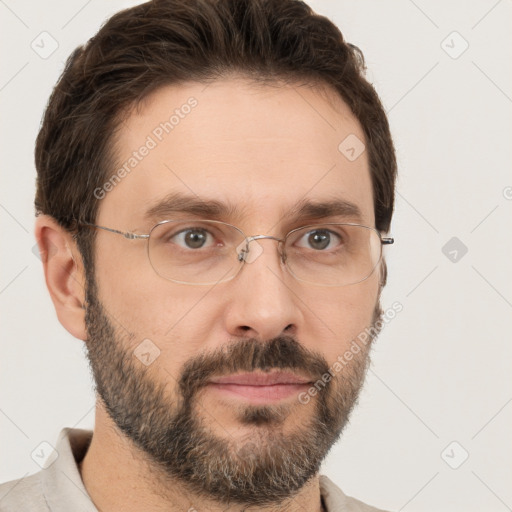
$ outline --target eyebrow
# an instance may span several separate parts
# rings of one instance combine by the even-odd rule
[[[178,214],[186,214],[207,219],[228,221],[226,219],[238,221],[249,215],[244,206],[240,207],[231,203],[226,203],[213,199],[201,199],[196,196],[174,192],[169,194],[149,208],[144,215],[144,221],[158,222]],[[300,220],[316,220],[328,218],[339,217],[345,220],[350,219],[361,223],[363,218],[360,208],[356,204],[341,198],[322,200],[301,199],[282,215],[291,222],[296,222]]]

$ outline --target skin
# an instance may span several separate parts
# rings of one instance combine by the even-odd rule
[[[258,240],[264,252],[231,281],[213,286],[190,286],[165,280],[155,273],[148,260],[144,240],[127,240],[99,229],[96,234],[94,283],[86,297],[86,275],[75,241],[45,214],[36,220],[36,235],[43,257],[46,281],[60,322],[73,336],[86,342],[95,378],[104,388],[98,392],[93,440],[80,468],[85,486],[97,508],[102,511],[177,510],[218,511],[321,511],[318,467],[341,432],[361,386],[369,358],[369,345],[332,379],[331,384],[304,406],[294,398],[269,407],[251,408],[242,401],[227,401],[203,384],[208,369],[229,370],[227,347],[235,347],[232,359],[249,369],[245,355],[251,350],[274,361],[273,369],[291,363],[299,373],[318,376],[349,348],[352,339],[375,322],[379,308],[380,267],[367,280],[351,286],[333,288],[314,286],[295,280],[281,263],[273,239]],[[247,235],[266,234],[281,237],[297,225],[290,225],[283,214],[303,197],[316,200],[343,198],[360,206],[363,225],[375,226],[372,188],[366,152],[351,163],[338,150],[338,145],[351,133],[364,140],[362,129],[346,105],[329,89],[299,85],[257,86],[235,75],[208,85],[191,83],[157,89],[123,120],[114,145],[120,166],[173,111],[195,96],[199,104],[101,201],[96,225],[147,234],[153,225],[144,222],[144,212],[157,200],[174,190],[243,206],[245,217],[221,219],[240,227]],[[166,426],[185,403],[183,389],[190,391],[190,424],[181,425],[194,433],[203,424],[205,435],[221,444],[225,460],[232,468],[268,468],[273,453],[277,464],[284,463],[277,454],[301,453],[311,461],[296,473],[305,477],[299,488],[286,479],[261,494],[261,503],[251,491],[226,499],[179,477],[172,465],[158,464],[153,454],[134,441],[144,439],[144,428],[161,437],[156,450],[166,443]],[[149,367],[141,364],[132,354],[143,339],[150,339],[161,353]],[[138,420],[129,420],[124,412],[112,413],[104,399],[128,411],[141,398]],[[279,359],[278,341],[296,351],[286,360]],[[316,419],[324,407],[328,429],[320,433]],[[115,363],[125,360],[132,379],[115,370]],[[193,375],[192,386],[180,389],[184,377]],[[215,449],[202,455],[214,465]],[[187,373],[194,363],[205,375]],[[128,421],[133,421],[132,437],[128,433]]]

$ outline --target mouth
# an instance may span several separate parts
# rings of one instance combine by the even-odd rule
[[[248,401],[254,404],[272,402],[278,401],[296,395],[300,392],[305,390],[312,382],[309,378],[300,376],[289,372],[274,372],[270,374],[258,373],[249,373],[212,378],[207,386],[211,390],[220,394],[224,397],[235,399]]]

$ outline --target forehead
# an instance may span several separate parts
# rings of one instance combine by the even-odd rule
[[[325,202],[340,201],[357,206],[362,221],[369,225],[374,224],[372,188],[363,131],[347,105],[332,91],[326,88],[296,85],[256,85],[240,78],[229,78],[208,84],[189,83],[164,87],[154,92],[129,114],[119,127],[114,144],[116,165],[105,196],[100,203],[98,221],[126,229],[142,228],[155,219],[154,213],[165,199],[182,196],[224,204],[228,208],[220,208],[222,215],[232,214],[239,221],[257,223],[259,227],[273,226],[290,211],[297,213],[299,204],[303,206],[305,201]],[[222,218],[231,222],[235,218]]]

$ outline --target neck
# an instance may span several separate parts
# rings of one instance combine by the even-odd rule
[[[90,446],[84,458],[78,466],[83,482],[91,499],[98,510],[105,512],[138,512],[142,510],[173,512],[193,511],[230,512],[254,511],[265,512],[297,512],[307,510],[313,512],[323,512],[318,475],[313,478],[291,498],[283,502],[265,507],[242,504],[233,504],[226,508],[226,504],[208,498],[203,495],[194,495],[187,491],[180,482],[160,473],[137,447],[123,436],[102,408],[96,406],[96,424]]]

